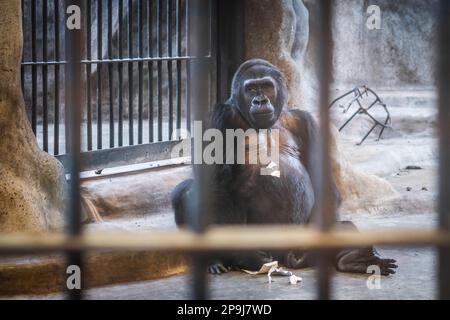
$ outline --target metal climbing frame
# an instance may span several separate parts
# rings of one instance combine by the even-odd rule
[[[374,91],[365,85],[360,87],[356,87],[333,100],[330,105],[330,109],[337,104],[339,107],[343,108],[343,113],[345,113],[351,108],[353,104],[357,102],[358,108],[338,129],[340,133],[357,115],[364,115],[369,118],[373,121],[373,125],[364,136],[358,145],[361,145],[377,126],[381,128],[377,139],[378,141],[380,139],[385,129],[388,128],[391,123],[391,119],[389,111],[386,105]],[[381,106],[386,114],[386,116],[383,122],[376,119],[369,111],[376,106]],[[367,107],[362,104],[362,101],[365,95],[367,99],[370,93],[374,99]],[[352,94],[354,95],[352,99],[347,102],[345,106],[339,103],[342,100]]]

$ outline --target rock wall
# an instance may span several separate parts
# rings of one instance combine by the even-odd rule
[[[20,73],[20,66],[22,47],[21,0],[0,0],[2,11],[0,18],[0,158],[0,232],[29,231],[34,231],[38,232],[61,227],[63,223],[63,214],[65,205],[66,183],[62,165],[52,157],[39,149],[27,118],[21,90]]]
[[[281,0],[277,2],[266,0],[259,1],[255,0],[247,0],[246,5],[245,26],[246,30],[245,41],[246,46],[245,49],[247,59],[254,58],[261,58],[269,61],[276,65],[285,75],[290,94],[289,101],[289,106],[300,106],[302,97],[301,96],[300,84],[302,80],[299,61],[302,61],[307,47],[309,36],[308,11],[302,1],[285,0]]]
[[[438,0],[399,0],[395,1],[383,0],[370,1],[366,0],[342,0],[334,2],[334,19],[333,26],[334,48],[334,73],[336,85],[344,88],[358,84],[366,84],[373,87],[384,88],[407,88],[430,87],[434,85],[434,64],[436,60],[436,52],[433,48],[436,42],[437,32],[437,14]],[[371,5],[377,5],[380,9],[380,29],[369,30],[365,24],[369,16],[366,9]]]

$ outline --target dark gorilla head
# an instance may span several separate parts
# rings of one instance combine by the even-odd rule
[[[247,61],[240,66],[233,77],[231,99],[233,106],[237,107],[244,118],[254,129],[264,129],[272,127],[277,120],[282,110],[287,104],[287,89],[284,77],[278,68],[264,60],[258,59],[253,59]]]

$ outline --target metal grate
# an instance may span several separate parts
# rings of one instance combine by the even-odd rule
[[[86,27],[82,62],[83,68],[83,88],[82,142],[81,149],[86,156],[82,168],[89,169],[90,159],[96,158],[97,168],[120,164],[167,158],[167,153],[157,156],[169,147],[175,129],[190,129],[191,118],[190,77],[190,64],[195,57],[190,55],[188,34],[189,14],[186,0],[118,0],[112,1],[84,0],[83,23]],[[23,0],[24,53],[22,67],[23,93],[33,130],[42,149],[57,156],[66,165],[68,146],[68,127],[64,97],[72,84],[65,82],[66,54],[63,46],[65,39],[65,6],[61,0]],[[209,47],[202,58],[213,59],[212,41],[208,41]],[[212,11],[210,10],[207,18],[209,22],[208,39],[212,36]],[[144,148],[132,148],[138,145],[156,143],[166,142],[161,145]],[[119,153],[106,151],[115,148],[133,146]],[[94,151],[107,149],[100,153]],[[129,157],[123,158],[124,152]]]
[[[32,250],[53,251],[64,250],[68,252],[70,262],[81,263],[81,252],[98,249],[163,250],[186,251],[196,253],[193,273],[197,278],[193,298],[208,298],[207,284],[205,280],[204,255],[215,251],[260,249],[267,248],[280,249],[284,248],[303,247],[317,250],[321,257],[319,272],[318,297],[324,299],[330,298],[330,275],[326,250],[342,247],[366,246],[371,244],[392,245],[427,245],[439,248],[439,298],[450,299],[450,169],[448,165],[450,161],[450,130],[448,124],[450,120],[450,19],[450,2],[441,0],[439,15],[440,31],[439,62],[437,77],[439,89],[440,188],[439,203],[440,229],[435,231],[410,233],[398,231],[382,232],[338,232],[332,230],[334,212],[334,208],[330,207],[326,191],[319,195],[321,207],[321,218],[320,228],[315,230],[294,226],[280,228],[280,226],[226,227],[205,230],[206,226],[202,222],[201,215],[208,211],[203,192],[198,192],[198,206],[194,210],[190,223],[199,234],[185,231],[145,234],[109,234],[81,235],[79,188],[78,172],[80,168],[80,141],[77,139],[81,122],[79,108],[68,108],[71,112],[70,123],[71,138],[69,168],[72,176],[71,185],[71,201],[69,211],[69,230],[67,234],[31,235],[16,235],[6,234],[0,235],[0,250],[4,252],[14,252]],[[322,137],[320,166],[321,171],[320,180],[324,186],[329,178],[329,167],[328,86],[331,74],[331,52],[330,41],[331,0],[322,0],[317,18],[321,26],[318,35],[322,43],[318,52],[320,81],[321,113],[320,129]],[[65,96],[70,106],[79,106],[83,103],[80,98],[83,85],[82,66],[87,64],[81,60],[81,49],[84,37],[83,32],[69,31],[65,46],[70,49],[68,53],[68,78],[75,82]],[[211,71],[206,59],[194,59],[193,68],[192,86],[197,88],[203,75]],[[200,20],[211,1],[191,0],[191,8],[195,10],[195,16]],[[197,167],[198,190],[205,190],[205,167]],[[207,103],[201,97],[203,93],[194,97],[200,104],[193,104],[196,114],[207,108]],[[200,41],[205,38],[205,30],[197,25],[194,29],[193,37]],[[68,0],[65,5],[76,4],[83,8],[84,0]],[[71,292],[71,298],[81,298],[81,292]],[[119,64],[132,62],[122,58]],[[36,124],[36,113],[30,117]],[[31,64],[31,68],[37,69],[39,64]],[[45,63],[40,67],[44,75],[44,69]],[[38,77],[35,71],[31,78]],[[205,22],[197,21],[200,26]],[[155,61],[152,57],[147,62]]]

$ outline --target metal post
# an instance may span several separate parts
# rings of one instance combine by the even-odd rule
[[[118,65],[118,77],[119,81],[118,88],[119,86],[118,98],[119,102],[118,109],[118,145],[119,147],[123,146],[123,64],[121,61]],[[123,59],[124,54],[123,53],[123,44],[125,40],[123,21],[123,0],[119,0],[118,11],[118,41],[117,45],[118,49],[118,55],[119,59]]]
[[[440,156],[439,171],[439,226],[441,231],[450,232],[450,131],[449,127],[450,119],[450,2],[445,0],[440,0],[439,21],[439,64],[437,69],[439,97],[439,112],[438,117],[439,139]],[[450,247],[441,247],[439,250],[439,299],[450,300]]]
[[[148,109],[149,117],[149,142],[154,142],[154,117],[153,102],[154,98],[153,89],[153,77],[154,79],[153,70],[153,61],[149,61],[147,64],[148,72],[148,100],[149,105]],[[154,5],[152,1],[148,3],[147,13],[148,35],[148,56],[153,58],[153,10]]]
[[[143,62],[139,60],[138,65],[138,125],[138,144],[143,144],[143,80],[144,75],[143,70]],[[144,54],[143,49],[144,51],[144,18],[145,14],[143,4],[144,6],[145,2],[139,1],[137,6],[138,14],[138,34],[137,38],[138,40],[138,44],[139,58],[143,58]]]
[[[48,66],[43,64],[42,69],[42,95],[43,117],[43,150],[48,152]],[[42,1],[42,61],[47,61],[48,57],[48,33],[47,35],[48,27],[48,14],[47,1]]]
[[[158,78],[157,97],[158,103],[157,110],[158,108],[157,116],[158,128],[157,141],[162,141],[163,110],[162,83],[163,83],[162,74],[162,61],[158,60],[157,63],[157,72]],[[162,22],[162,15],[163,5],[162,0],[158,0],[157,5],[156,11],[157,21],[157,29],[158,57],[162,57],[163,55],[162,47],[163,43],[162,39],[163,35]]]
[[[97,67],[97,149],[102,149],[102,88],[102,64],[98,62]],[[102,1],[97,1],[97,56],[98,60],[103,60],[103,34],[102,30],[103,22],[102,18],[103,14],[103,10]]]
[[[67,217],[68,233],[73,236],[78,236],[81,232],[81,214],[79,173],[80,169],[80,129],[82,106],[82,87],[81,64],[84,41],[82,28],[73,30],[65,28],[66,35],[65,39],[66,55],[67,64],[65,69],[66,73],[66,110],[68,110],[70,138],[69,149],[69,169],[70,167],[69,200],[68,213]],[[68,265],[77,265],[82,271],[82,255],[81,251],[70,251],[68,254]],[[77,6],[84,12],[84,0],[66,0],[66,7],[73,5]],[[81,290],[73,289],[68,291],[70,299],[81,299],[82,295]]]
[[[133,101],[134,97],[133,82],[133,63],[131,60],[128,64],[128,94],[129,104],[128,108],[129,136],[129,145],[134,145],[134,132],[133,128],[134,120],[133,110],[134,106]],[[133,47],[133,1],[129,0],[128,3],[128,53],[130,59],[134,58]]]
[[[115,144],[114,137],[115,139],[114,116],[114,71],[113,64],[109,62],[108,67],[108,74],[109,96],[109,147],[113,149]],[[112,1],[108,1],[108,8],[107,6],[108,14],[108,55],[109,59],[113,59],[113,35],[114,37],[113,30],[113,10]]]
[[[318,167],[320,171],[316,172],[314,179],[317,181],[320,191],[316,199],[317,207],[319,215],[319,227],[324,232],[328,231],[333,225],[335,220],[335,211],[334,202],[332,199],[331,189],[327,187],[330,185],[331,177],[330,155],[329,148],[330,143],[329,108],[329,86],[331,79],[331,32],[332,4],[331,0],[318,1],[319,15],[320,22],[318,25],[318,73],[320,84],[319,100],[320,116],[319,122],[320,132],[320,138],[319,145],[315,146],[320,154]],[[329,251],[321,251],[318,261],[318,298],[324,300],[330,298],[330,283],[331,277],[329,268],[333,254]]]
[[[92,113],[91,90],[91,82],[92,66],[89,62],[86,66],[86,95],[87,93],[86,104],[87,134],[87,150],[92,150]],[[90,0],[86,0],[86,29],[87,49],[86,53],[88,62],[92,59],[91,36],[91,4]]]
[[[32,129],[35,135],[37,134],[37,67],[34,63],[31,68],[32,74],[32,104],[31,121]],[[36,7],[37,5],[36,0],[31,0],[31,31],[32,35],[31,42],[31,51],[32,61],[36,63],[37,61],[37,50],[36,46],[37,38],[37,31],[36,33],[37,27],[36,22],[37,18]]]
[[[191,63],[191,71],[193,76],[191,80],[192,99],[194,121],[202,121],[203,131],[208,128],[209,98],[208,92],[211,90],[210,83],[210,59],[203,58],[209,51],[209,42],[204,39],[209,39],[208,26],[209,21],[210,1],[194,0],[190,0],[188,5],[189,7],[189,45],[191,54],[196,58]],[[209,184],[212,176],[212,166],[208,166],[203,164],[195,164],[202,155],[193,153],[193,157],[194,163],[193,167],[194,173],[194,203],[190,217],[190,224],[194,231],[201,233],[207,228],[210,211],[211,196]],[[206,277],[207,257],[204,255],[197,254],[193,256],[193,299],[205,299],[208,297],[207,290],[207,281]],[[196,136],[204,132],[194,133],[194,144]]]
[[[59,116],[60,94],[59,92],[60,88],[60,65],[56,64],[54,67],[54,88],[55,92],[54,99],[54,155],[59,155]],[[55,50],[54,54],[55,58],[55,61],[59,61],[60,57],[60,27],[59,2],[58,0],[54,0],[54,11],[55,27],[54,31],[55,41]]]
[[[173,75],[172,71],[173,67],[172,60],[167,60],[168,87],[168,94],[169,116],[169,121],[168,140],[171,140],[173,129]],[[172,0],[167,0],[167,31],[166,29],[167,35],[167,56],[172,57],[173,50],[172,49],[172,15],[173,7]]]

